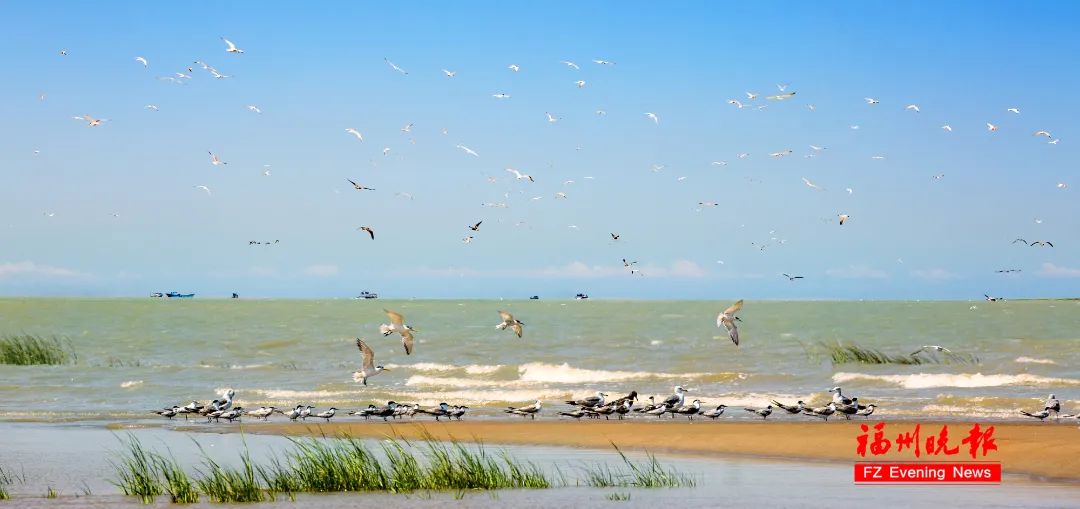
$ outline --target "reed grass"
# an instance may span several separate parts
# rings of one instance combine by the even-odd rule
[[[60,493],[51,486],[47,486],[47,490],[45,496],[45,498],[49,499],[53,499],[58,498],[59,494]]]
[[[629,501],[631,496],[630,493],[623,493],[615,492],[606,496],[609,501]]]
[[[950,352],[943,352],[940,357],[933,352],[921,351],[914,354],[902,355],[889,354],[877,349],[866,347],[852,343],[836,342],[819,342],[815,353],[821,353],[830,358],[833,365],[853,363],[870,364],[920,365],[929,364],[977,364],[979,360],[975,355]]]
[[[481,445],[467,446],[455,440],[444,442],[429,436],[415,444],[401,438],[385,440],[373,451],[364,441],[347,436],[338,439],[290,438],[292,447],[281,456],[257,465],[251,458],[246,447],[240,452],[240,466],[235,468],[222,465],[209,457],[196,441],[204,460],[192,477],[169,454],[160,454],[146,448],[132,434],[122,441],[125,447],[112,463],[118,479],[114,482],[125,495],[140,497],[142,503],[152,503],[157,495],[168,494],[172,503],[197,503],[202,496],[219,503],[241,503],[274,500],[282,493],[294,501],[296,492],[376,492],[407,493],[433,491],[449,491],[462,496],[468,491],[490,491],[502,489],[542,489],[554,486],[553,478],[567,484],[561,470],[551,477],[537,464],[517,459],[504,450],[492,455]],[[646,462],[636,464],[615,447],[627,468],[618,470],[598,466],[588,472],[587,485],[597,487],[664,487],[695,486],[693,477],[663,468],[651,454]]]
[[[15,476],[6,471],[1,465],[0,468],[0,500],[6,500],[10,499],[10,494],[7,488],[13,484],[14,484]]]
[[[48,338],[27,334],[0,336],[0,364],[19,365],[60,365],[75,361],[76,357],[69,344],[65,347],[64,342],[55,336]]]
[[[600,465],[587,468],[585,481],[588,486],[600,488],[615,487],[661,488],[682,487],[692,487],[696,485],[696,481],[692,476],[681,473],[674,469],[666,469],[659,462],[654,455],[647,453],[647,461],[640,463],[636,463],[630,460],[613,442],[612,445],[623,461],[626,469]]]

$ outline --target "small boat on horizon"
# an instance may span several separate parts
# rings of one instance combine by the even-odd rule
[[[575,297],[576,300],[584,300],[589,299],[589,296],[586,294],[582,293],[578,293]]]
[[[170,292],[165,294],[166,297],[171,298],[193,298],[195,294],[193,293],[186,294],[182,294],[177,292]]]
[[[366,291],[362,291],[355,299],[366,299],[364,300],[373,299],[378,299],[378,295],[379,294]]]

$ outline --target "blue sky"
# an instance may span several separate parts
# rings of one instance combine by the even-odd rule
[[[367,290],[398,297],[568,297],[582,290],[600,298],[979,298],[983,292],[1011,297],[1076,296],[1080,275],[1077,152],[1078,8],[1068,2],[830,3],[826,6],[773,3],[520,2],[292,4],[273,2],[197,6],[159,3],[66,4],[0,3],[0,54],[7,70],[0,91],[0,295],[135,295],[180,289],[208,296],[346,297]],[[197,66],[182,86],[158,78],[185,71],[200,59],[232,78],[216,80]],[[788,101],[765,101],[779,83],[798,93]],[[1016,237],[1052,241],[1054,249],[1009,244]],[[93,129],[70,117],[85,114],[110,120]],[[623,270],[621,258],[637,260],[643,277]],[[221,35],[235,41],[245,54],[226,54]],[[507,166],[532,175],[535,183],[513,180]],[[363,224],[376,229],[375,242],[355,230]],[[354,192],[346,177],[377,189]],[[229,165],[212,167],[207,152],[218,154]],[[248,240],[275,240],[280,244],[249,247]],[[364,133],[363,143],[343,132],[348,127]],[[793,284],[779,275],[783,272],[806,276]],[[1019,275],[999,276],[998,269],[1023,269]],[[1045,129],[1060,143],[1031,135]],[[842,228],[835,220],[843,212],[852,217]],[[384,57],[409,72],[397,74]],[[465,227],[483,219],[479,233]],[[643,115],[658,113],[659,126]]]

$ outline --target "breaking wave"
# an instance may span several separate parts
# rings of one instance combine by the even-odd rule
[[[904,388],[915,389],[942,387],[973,388],[1007,386],[1012,385],[1033,386],[1080,385],[1080,379],[1056,378],[1027,374],[1008,375],[1002,374],[984,375],[980,373],[970,374],[936,374],[924,373],[905,375],[876,375],[840,372],[833,375],[833,380],[838,383],[844,383],[852,381],[880,381],[894,384]]]

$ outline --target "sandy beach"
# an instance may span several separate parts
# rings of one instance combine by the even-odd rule
[[[274,435],[346,435],[365,438],[379,438],[391,435],[415,439],[427,434],[439,439],[454,438],[463,441],[481,441],[488,444],[536,445],[607,449],[614,443],[623,449],[700,456],[724,455],[780,458],[805,461],[851,462],[858,461],[971,461],[967,446],[960,443],[971,428],[972,423],[951,422],[947,423],[892,421],[886,423],[885,437],[894,442],[898,433],[913,431],[916,424],[921,424],[920,444],[923,448],[927,437],[940,431],[942,423],[949,426],[949,447],[960,447],[959,453],[951,456],[928,456],[925,452],[916,459],[909,449],[897,454],[895,442],[887,454],[876,457],[869,453],[862,459],[856,452],[856,437],[861,433],[860,424],[874,425],[878,422],[703,422],[634,420],[587,422],[565,421],[541,421],[503,422],[481,421],[441,422],[427,421],[403,422],[261,423],[250,422],[226,429],[231,431]],[[1076,439],[1080,432],[1073,424],[1035,423],[992,423],[995,429],[993,437],[998,449],[976,459],[982,461],[1000,461],[1005,474],[1025,475],[1036,479],[1080,482],[1080,443]],[[223,427],[184,426],[180,430],[222,432]]]

